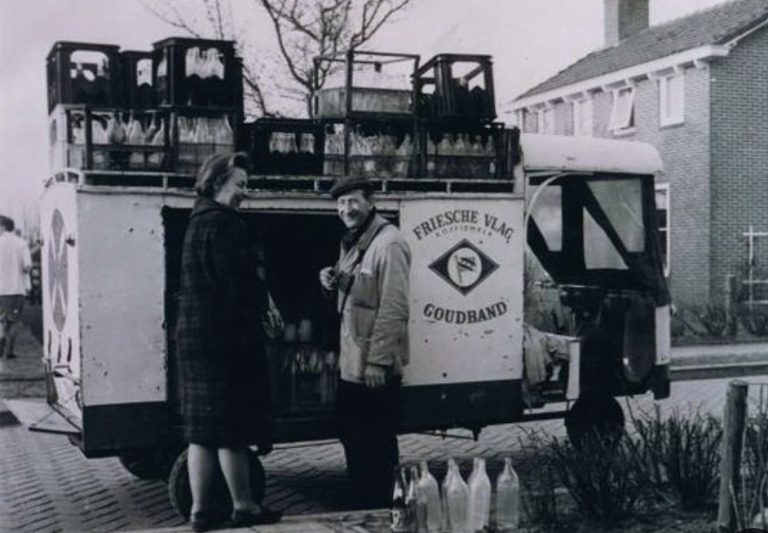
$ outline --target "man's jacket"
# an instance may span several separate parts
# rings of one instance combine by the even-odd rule
[[[410,249],[400,230],[376,214],[370,224],[356,242],[346,250],[342,249],[337,269],[355,275],[346,298],[343,289],[339,293],[339,305],[341,309],[340,369],[342,379],[363,384],[366,365],[376,365],[385,368],[387,378],[401,375],[403,368],[409,361],[408,342]],[[363,253],[362,260],[357,259]]]

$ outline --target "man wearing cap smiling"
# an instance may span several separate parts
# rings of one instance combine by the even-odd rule
[[[336,291],[341,320],[340,363],[341,374],[336,403],[341,441],[344,447],[348,471],[357,505],[362,508],[388,506],[399,453],[394,420],[394,393],[401,384],[403,367],[408,363],[408,333],[410,249],[400,230],[376,212],[372,182],[360,177],[345,177],[337,181],[331,189],[331,196],[336,200],[339,217],[348,230],[342,239],[339,259],[335,266],[322,269],[320,273],[321,284],[327,291]]]

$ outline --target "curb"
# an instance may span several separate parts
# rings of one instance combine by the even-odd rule
[[[670,381],[690,381],[697,380],[718,379],[732,377],[742,377],[760,375],[768,376],[768,361],[761,361],[757,362],[753,362],[726,364],[684,365],[677,365],[670,367]]]

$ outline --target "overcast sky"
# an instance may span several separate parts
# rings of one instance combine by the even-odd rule
[[[16,217],[36,206],[48,171],[48,148],[45,59],[53,43],[59,40],[110,43],[125,49],[150,50],[153,42],[180,33],[148,13],[138,0],[0,0],[0,186],[0,212]],[[492,54],[494,58],[497,101],[502,104],[554,74],[601,45],[603,41],[603,0],[413,0],[415,5],[393,24],[385,28],[370,49],[421,54],[423,61],[440,52]],[[651,23],[655,24],[719,3],[725,0],[651,0]],[[271,40],[271,28],[256,23],[252,30]],[[257,0],[231,0],[244,5],[255,4]],[[186,0],[191,6],[196,0]]]

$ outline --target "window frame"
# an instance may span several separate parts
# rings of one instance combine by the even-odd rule
[[[659,78],[658,82],[659,92],[659,122],[660,126],[671,126],[685,123],[685,77],[683,72],[676,72],[676,73],[665,76]],[[679,80],[679,109],[670,110],[670,105],[675,106],[675,99],[670,97],[673,86],[672,87],[673,80]]]
[[[635,86],[626,86],[613,90],[613,102],[610,116],[609,129],[613,134],[619,134],[634,131],[636,121],[635,118]],[[621,113],[627,117],[620,116],[621,94],[628,94],[629,102],[627,106],[627,110]]]
[[[670,273],[671,257],[671,216],[670,183],[656,183],[654,187],[654,199],[656,211],[666,211],[666,223],[662,226],[657,216],[657,231],[663,240],[662,246],[663,246],[662,254],[664,262],[664,274],[668,277]],[[658,201],[660,191],[664,195],[664,205],[660,206]]]
[[[555,134],[555,111],[554,107],[544,107],[536,111],[536,118],[537,132],[538,134],[553,135]]]
[[[594,137],[594,107],[592,98],[583,98],[572,102],[573,120],[573,135],[579,137]],[[581,127],[582,120],[586,122],[586,127],[583,131]]]

